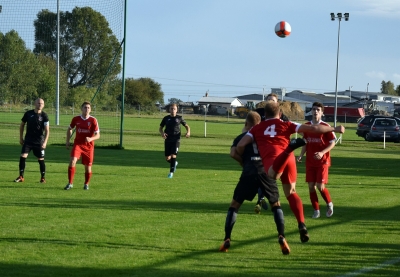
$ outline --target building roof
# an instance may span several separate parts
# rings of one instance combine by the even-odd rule
[[[204,96],[198,100],[199,104],[202,103],[219,103],[230,104],[236,101],[238,101],[241,103],[242,103],[238,98],[234,97],[222,97]]]

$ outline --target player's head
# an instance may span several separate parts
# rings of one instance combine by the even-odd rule
[[[271,93],[267,95],[266,100],[267,101],[271,101],[278,102],[278,95],[274,93]]]
[[[35,110],[39,111],[43,109],[44,107],[44,100],[40,98],[36,99],[34,103],[35,105]]]
[[[252,111],[250,111],[247,115],[246,117],[244,129],[243,127],[242,132],[246,132],[248,131],[254,126],[260,123],[261,121],[261,117],[258,112]]]
[[[89,115],[89,114],[91,110],[91,103],[87,101],[85,101],[81,106],[82,115]]]
[[[171,103],[173,104],[170,104],[169,110],[171,115],[174,116],[176,115],[177,111],[177,104],[175,103]]]
[[[280,107],[279,103],[271,101],[267,101],[267,102],[264,108],[266,118],[279,118],[280,116]]]
[[[312,105],[312,115],[314,119],[320,120],[322,116],[324,111],[324,107],[322,103],[318,102],[314,102]]]

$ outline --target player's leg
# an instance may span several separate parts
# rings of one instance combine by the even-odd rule
[[[24,180],[24,173],[26,165],[26,160],[30,151],[31,151],[31,146],[25,143],[24,143],[22,147],[20,156],[19,165],[19,176],[13,181],[16,182],[23,182]]]
[[[263,210],[268,210],[268,205],[265,199],[262,191],[260,187],[258,190],[258,198],[257,203],[254,209],[255,213],[260,214],[261,212],[261,208],[265,209]]]
[[[225,234],[224,241],[221,245],[219,249],[219,251],[223,252],[227,252],[230,247],[231,237],[232,231],[234,226],[236,222],[237,215],[240,207],[243,202],[242,203],[235,201],[237,200],[232,199],[229,209],[228,209],[226,218],[225,223]]]
[[[82,154],[82,164],[84,165],[85,171],[85,178],[83,190],[87,190],[89,189],[89,184],[92,174],[92,167],[94,155],[94,149],[89,149],[91,150],[84,151]]]
[[[41,176],[40,181],[40,183],[46,183],[45,178],[46,168],[44,159],[45,155],[45,150],[41,147],[43,146],[39,145],[33,148],[33,153],[38,159],[39,167]]]
[[[278,234],[278,242],[280,245],[281,250],[284,255],[290,254],[290,249],[288,244],[285,238],[285,234],[284,229],[285,231],[284,220],[284,215],[280,205],[279,198],[279,190],[276,181],[265,174],[260,176],[260,189],[265,197],[267,198],[271,206],[271,210],[274,216],[274,222],[275,222]]]
[[[314,211],[312,217],[313,218],[319,218],[320,216],[320,211],[318,197],[316,189],[316,185],[318,178],[318,168],[316,167],[312,167],[306,166],[306,182],[308,183],[309,193],[309,197]]]
[[[285,150],[275,158],[273,165],[269,168],[268,173],[268,175],[272,178],[276,179],[276,180],[280,178],[284,169],[285,168],[287,163],[293,154],[293,151],[298,148],[303,146],[307,143],[304,139],[298,138],[291,140],[291,141]]]
[[[322,166],[320,169],[320,174],[321,176],[320,181],[316,184],[317,188],[319,191],[324,200],[327,205],[327,209],[326,216],[330,218],[333,214],[333,204],[332,202],[330,193],[326,185],[328,181],[328,173],[329,167],[327,166]]]
[[[180,141],[179,140],[175,142],[173,143],[175,144],[171,145],[171,149],[172,153],[170,161],[170,173],[175,173],[176,169],[178,163],[176,159],[177,159],[177,155],[179,150],[180,145]]]
[[[70,157],[70,161],[68,167],[68,183],[65,187],[64,189],[67,190],[71,189],[73,187],[73,183],[76,170],[76,164],[81,155],[82,152],[79,146],[78,145],[74,145],[71,151]]]
[[[307,242],[309,239],[307,228],[306,229],[304,214],[302,201],[295,189],[296,187],[296,182],[297,174],[296,163],[293,155],[293,159],[289,159],[286,167],[281,177],[284,192],[287,199],[290,207],[297,220],[300,234],[300,238],[302,242]]]

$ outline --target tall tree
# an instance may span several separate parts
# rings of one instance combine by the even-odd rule
[[[394,84],[390,81],[385,82],[384,79],[381,83],[381,93],[386,94],[393,95],[397,95],[396,90],[395,92]]]
[[[400,85],[397,85],[395,90],[396,94],[396,95],[400,96]]]
[[[38,96],[37,91],[38,80],[39,78],[40,66],[34,54],[25,46],[25,42],[21,39],[16,31],[12,30],[4,35],[0,32],[0,96],[2,100],[14,103],[19,103],[24,101],[29,102],[34,98]]]
[[[178,104],[184,101],[180,100],[182,99],[174,98],[170,98],[169,100],[168,98],[168,103],[174,103]]]
[[[121,55],[120,45],[116,37],[112,32],[106,19],[102,14],[89,7],[76,7],[70,12],[60,12],[60,66],[66,71],[68,78],[68,84],[70,88],[81,86],[95,87],[99,85],[107,72],[109,78],[113,79],[120,73],[121,69],[120,63]],[[37,14],[37,18],[34,22],[35,30],[35,42],[34,53],[38,54],[41,53],[56,60],[56,45],[57,33],[56,14],[48,10],[43,10]],[[109,68],[113,60],[115,55],[117,55],[113,66]]]

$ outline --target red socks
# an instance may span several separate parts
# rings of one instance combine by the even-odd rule
[[[293,193],[288,197],[287,198],[288,201],[291,209],[296,218],[298,222],[299,223],[303,223],[305,222],[303,210],[303,205],[301,200],[297,193]]]
[[[73,184],[74,177],[75,173],[75,167],[68,167],[68,174],[69,184]]]

